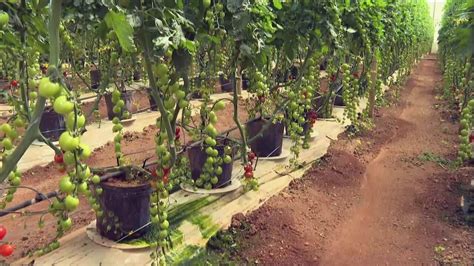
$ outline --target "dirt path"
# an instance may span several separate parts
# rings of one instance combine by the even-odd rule
[[[281,265],[409,265],[432,264],[435,260],[470,265],[474,262],[474,230],[464,225],[459,214],[459,196],[454,188],[474,173],[471,169],[463,169],[453,172],[435,163],[426,162],[420,155],[431,154],[433,158],[454,158],[457,126],[443,120],[434,106],[439,103],[436,99],[435,87],[440,85],[441,76],[435,60],[422,60],[405,85],[400,104],[381,111],[376,121],[376,129],[357,140],[343,139],[331,147],[328,158],[324,159],[321,165],[314,167],[303,180],[295,181],[289,189],[268,201],[263,207],[245,218],[241,217],[237,227],[240,231],[238,256],[252,262],[271,264],[277,262]]]

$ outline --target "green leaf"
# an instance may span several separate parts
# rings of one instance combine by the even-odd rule
[[[112,29],[115,33],[117,37],[122,48],[123,49],[128,52],[131,52],[135,51],[135,48],[133,40],[133,34],[134,30],[127,19],[126,15],[122,13],[118,13],[113,11],[109,11],[105,17],[105,21],[108,27]]]
[[[279,0],[273,0],[273,4],[276,9],[280,10],[282,7],[281,1]]]

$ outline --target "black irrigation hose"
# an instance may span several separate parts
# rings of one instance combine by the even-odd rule
[[[36,204],[54,197],[58,196],[60,194],[56,191],[52,191],[45,194],[39,192],[38,191],[34,199],[29,200],[25,201],[14,206],[0,211],[0,217],[2,217],[12,213],[23,213],[25,212],[20,212],[18,211],[22,209]],[[43,214],[46,212],[44,211],[40,211],[36,212],[28,212],[31,214]]]

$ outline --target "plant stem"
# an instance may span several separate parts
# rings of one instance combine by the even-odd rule
[[[140,34],[141,40],[143,47],[143,55],[145,62],[145,66],[149,79],[150,88],[150,92],[157,105],[158,108],[161,114],[161,119],[168,136],[168,144],[169,150],[171,154],[170,166],[173,166],[176,160],[176,148],[174,142],[175,132],[168,116],[168,112],[166,110],[164,106],[163,100],[160,95],[156,84],[151,61],[150,60],[151,56],[150,42],[145,31],[143,29]]]

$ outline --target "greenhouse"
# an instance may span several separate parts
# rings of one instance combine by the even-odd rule
[[[474,265],[474,20],[474,0],[30,0],[0,0],[0,265]]]

